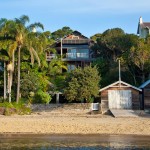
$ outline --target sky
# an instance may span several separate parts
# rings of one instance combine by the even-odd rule
[[[129,33],[137,34],[137,28],[140,15],[145,22],[150,22],[150,0],[0,0],[0,18],[4,18],[11,19],[18,18],[23,15],[28,15],[30,19],[30,23],[41,22],[44,26],[46,31],[53,32],[65,26],[69,26],[71,29],[76,30],[80,32],[85,36],[89,37],[97,33],[103,33],[106,29],[119,28],[124,29],[125,33]]]

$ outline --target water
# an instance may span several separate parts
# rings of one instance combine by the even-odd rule
[[[56,150],[102,150],[117,150],[115,149],[124,150],[150,150],[150,136],[135,136],[115,135],[18,135],[14,135],[9,134],[5,135],[0,135],[0,150]]]

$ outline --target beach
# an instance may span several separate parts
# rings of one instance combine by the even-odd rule
[[[88,113],[89,109],[71,109],[62,108],[58,109],[54,109],[50,111],[44,110],[46,111],[36,111],[30,115],[19,115],[5,116],[1,115],[0,118],[0,134],[9,133],[16,134],[14,133],[31,134],[117,134],[122,135],[120,134],[129,135],[150,135],[150,117],[141,116],[136,118],[114,118],[114,117],[110,115],[94,114],[90,114]]]

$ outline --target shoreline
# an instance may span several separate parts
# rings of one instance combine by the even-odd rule
[[[81,138],[89,136],[92,138],[99,137],[97,138],[102,137],[117,137],[117,136],[121,137],[136,138],[142,138],[140,137],[146,138],[148,137],[150,141],[150,135],[146,135],[134,134],[63,134],[59,133],[61,134],[55,133],[57,134],[53,133],[54,134],[50,133],[19,133],[21,132],[15,133],[11,133],[7,132],[5,133],[0,133],[0,137],[1,139],[5,139],[6,137],[6,139],[10,138],[15,139],[25,138],[29,139],[34,137],[35,139],[42,138],[48,138],[46,137],[50,138],[48,137],[55,138],[60,137],[60,138],[64,137],[62,138],[74,138],[79,137]]]

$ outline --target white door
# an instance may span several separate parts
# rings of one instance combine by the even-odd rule
[[[131,95],[131,90],[109,90],[108,93],[108,104],[110,109],[131,109],[132,107],[132,102],[131,98],[132,100]]]

